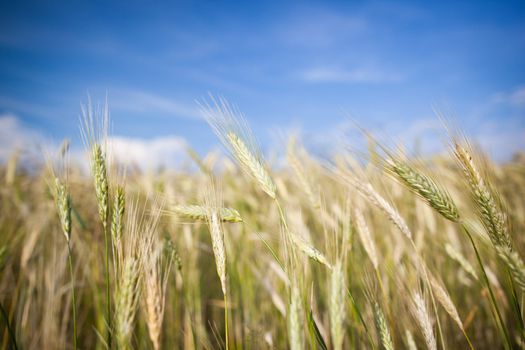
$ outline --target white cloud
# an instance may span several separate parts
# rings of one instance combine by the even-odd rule
[[[8,113],[6,114],[0,115],[0,162],[4,162],[16,151],[20,151],[24,157],[33,156],[40,152],[39,148],[47,142],[41,133],[22,124],[14,114]]]
[[[402,76],[398,74],[385,73],[377,69],[365,68],[359,68],[350,70],[334,67],[318,67],[314,68],[308,69],[300,73],[300,78],[306,82],[317,83],[350,83],[354,84],[363,83],[373,83],[396,82],[402,80]]]
[[[509,105],[517,107],[525,107],[525,86],[520,86],[510,91],[504,92],[500,92],[494,95],[492,99],[495,103],[509,104]]]
[[[150,139],[134,138],[115,136],[110,138],[109,145],[111,154],[113,158],[126,165],[136,166],[144,170],[158,169],[159,167],[174,168],[180,166],[183,159],[185,159],[187,144],[186,140],[177,136],[169,136]]]
[[[168,97],[140,90],[118,90],[114,95],[112,94],[110,98],[110,103],[112,110],[117,110],[144,113],[151,115],[157,114],[175,116],[175,117],[193,119],[201,119],[202,117],[196,104],[192,105],[184,103]]]

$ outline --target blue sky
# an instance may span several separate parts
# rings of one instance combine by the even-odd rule
[[[152,142],[156,140],[185,140],[203,154],[218,144],[212,132],[201,118],[196,102],[211,93],[224,96],[243,111],[264,148],[271,148],[279,136],[299,128],[307,143],[314,147],[331,146],[350,125],[350,119],[373,131],[411,145],[419,135],[425,135],[440,125],[433,113],[433,106],[445,111],[470,135],[482,144],[489,153],[503,159],[516,150],[525,148],[525,3],[504,1],[352,2],[237,2],[173,1],[169,5],[159,2],[119,1],[109,4],[104,1],[24,2],[4,1],[0,6],[0,119],[0,135],[36,135],[57,140],[67,137],[78,139],[79,106],[89,93],[94,101],[103,101],[107,91],[115,135],[138,142]],[[349,133],[344,141],[352,145],[354,134]],[[429,136],[427,146],[432,149],[437,143]]]

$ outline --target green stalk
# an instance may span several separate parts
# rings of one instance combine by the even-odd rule
[[[4,319],[9,336],[10,342],[10,348],[15,350],[19,350],[18,349],[14,332],[11,326],[8,315],[2,303],[0,303],[0,310]]]
[[[518,297],[513,279],[510,271],[507,266],[507,273],[509,281],[511,285],[512,297],[512,302],[516,312],[519,322],[520,331],[522,338],[525,338],[525,326],[523,318],[521,312],[521,306],[519,302]]]
[[[73,266],[72,258],[72,254],[71,247],[69,239],[67,242],[68,252],[68,258],[70,274],[72,289],[72,307],[73,317],[74,349],[76,350],[77,348],[77,324],[76,307],[75,286],[75,282]]]
[[[364,329],[367,336],[368,341],[371,347],[375,349],[376,347],[373,342],[368,328],[366,323],[353,296],[349,288],[347,288],[347,292],[350,299],[353,307]]]
[[[489,292],[493,310],[496,312],[498,323],[500,330],[503,334],[505,341],[505,348],[512,349],[512,344],[508,332],[506,328],[498,306],[491,286],[489,281],[483,264],[478,250],[476,246],[473,238],[470,232],[466,226],[461,222],[461,226],[463,230],[467,235],[475,252],[476,258],[481,270],[483,278]]]
[[[109,239],[107,229],[107,224],[103,223],[104,234],[105,242],[105,278],[106,288],[107,318],[108,326],[107,335],[107,339],[108,349],[111,349],[112,337],[112,321],[111,308],[110,287],[109,264]]]
[[[224,297],[224,309],[225,331],[225,349],[228,350],[229,350],[229,340],[228,321],[228,311],[227,296],[225,292]]]

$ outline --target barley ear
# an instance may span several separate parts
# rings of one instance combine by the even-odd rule
[[[427,309],[426,302],[420,294],[416,292],[412,297],[413,301],[413,312],[417,322],[423,334],[424,339],[428,350],[437,350],[437,345],[429,315]]]
[[[114,243],[118,243],[121,239],[124,225],[123,220],[124,222],[125,206],[125,192],[123,186],[117,186],[114,197],[113,206],[113,212],[111,232]]]
[[[416,170],[407,164],[394,159],[389,159],[389,171],[393,174],[412,190],[422,198],[433,208],[445,218],[453,222],[459,222],[459,213],[456,206],[447,192],[442,188],[430,177]]]
[[[107,222],[109,210],[108,201],[108,181],[105,156],[103,150],[99,144],[94,144],[92,151],[92,172],[94,177],[95,191],[98,206],[99,216],[105,230],[107,226]]]
[[[374,312],[376,327],[380,338],[381,344],[382,349],[387,350],[393,350],[394,348],[393,342],[391,337],[389,328],[384,315],[378,303],[376,301],[374,304]]]
[[[66,185],[61,182],[58,178],[55,178],[55,185],[54,192],[55,202],[63,233],[64,233],[67,242],[69,242],[71,237],[71,201],[69,193]]]

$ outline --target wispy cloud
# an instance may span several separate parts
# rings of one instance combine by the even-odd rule
[[[15,112],[18,114],[25,114],[52,119],[57,117],[57,111],[50,107],[31,102],[29,102],[19,98],[14,98],[7,96],[0,96],[0,110],[3,109],[4,111]]]
[[[299,13],[295,13],[290,17],[286,17],[278,28],[280,34],[275,36],[279,38],[286,44],[308,48],[313,48],[328,47],[338,45],[343,41],[348,38],[363,32],[367,27],[367,23],[365,19],[356,15],[346,14],[324,7],[312,7],[300,9]]]
[[[347,69],[335,67],[320,66],[302,71],[298,76],[304,81],[312,83],[347,83],[352,84],[375,83],[385,83],[398,82],[403,79],[402,75],[393,73],[387,73],[378,69],[368,68]]]
[[[203,119],[196,104],[192,105],[188,103],[181,102],[175,99],[146,91],[138,90],[117,90],[115,94],[110,96],[110,103],[112,110],[117,110],[151,114],[167,115],[180,118],[193,119]]]
[[[508,104],[512,106],[519,107],[525,107],[525,86],[520,86],[510,91],[496,93],[492,98],[492,102],[499,103]]]

